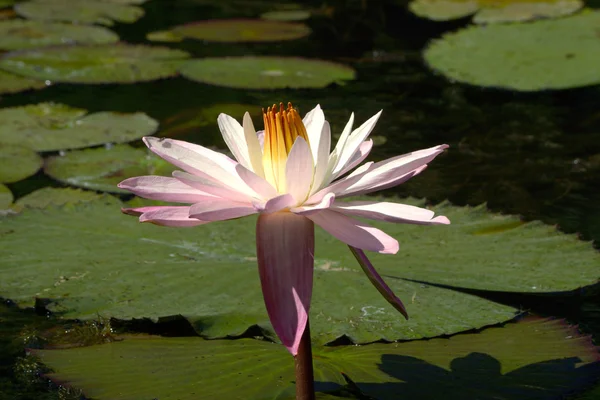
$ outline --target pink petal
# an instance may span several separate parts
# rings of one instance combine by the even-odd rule
[[[361,195],[383,190],[400,185],[423,171],[429,166],[426,164],[406,174],[397,177],[393,177],[387,181],[383,180],[374,185],[364,189],[360,190],[348,190],[344,192],[345,193],[338,196],[341,198],[351,196]]]
[[[200,176],[194,175],[181,171],[173,171],[173,177],[187,185],[219,198],[225,198],[234,201],[246,202],[250,201],[251,197],[244,193],[239,192],[222,183],[212,181]]]
[[[261,203],[257,202],[252,202],[255,208],[262,213],[272,213],[277,212],[290,207],[297,203],[291,194],[283,194],[272,198],[265,202]]]
[[[349,246],[350,250],[371,282],[384,298],[408,320],[408,314],[402,302],[393,292],[378,273],[368,258],[363,251],[355,247]]]
[[[126,214],[139,216],[140,222],[148,222],[163,226],[178,227],[190,227],[204,224],[208,222],[188,218],[190,206],[147,206],[149,207],[131,208],[123,208],[122,212]]]
[[[243,119],[243,124],[244,134],[248,148],[249,157],[252,167],[253,172],[262,177],[264,177],[264,172],[262,158],[262,144],[255,129],[251,118],[248,112],[245,112]],[[263,142],[264,140],[264,131],[263,133]]]
[[[206,196],[210,196],[209,194],[185,184],[177,179],[169,177],[157,176],[141,176],[127,179],[117,185],[118,187],[129,191],[137,195],[149,199],[185,203],[193,203]]]
[[[351,246],[366,250],[378,252],[384,254],[393,254],[397,253],[399,246],[398,242],[393,238],[382,231],[367,224],[344,215],[338,212],[326,209],[314,214],[307,215],[307,217],[333,236]]]
[[[312,222],[307,218],[284,212],[270,214],[261,214],[258,219],[256,228],[258,265],[264,300],[269,317],[276,333],[284,345],[292,355],[297,355],[298,347],[307,322],[312,292],[314,259],[314,227]]]
[[[335,199],[335,195],[332,193],[328,193],[323,196],[322,200],[318,203],[313,205],[309,205],[292,208],[289,210],[295,214],[307,216],[313,214],[322,210],[330,208],[333,203]]]
[[[332,176],[332,179],[336,179],[338,177],[343,175],[354,168],[366,159],[372,149],[373,145],[373,141],[370,139],[361,144],[357,150],[352,156],[348,162],[345,167],[336,174]]]
[[[206,200],[194,204],[189,207],[189,217],[205,221],[218,221],[238,218],[257,213],[255,207],[248,203],[232,201],[227,199],[220,198],[216,198],[213,200]]]
[[[434,212],[427,209],[409,205],[389,202],[365,201],[356,201],[354,202],[341,202],[335,203],[332,209],[346,215],[390,222],[425,225],[446,224],[450,223],[446,217],[439,216],[434,219]]]
[[[291,149],[286,162],[286,191],[294,197],[299,204],[307,198],[313,178],[314,171],[312,154],[308,144],[302,137],[298,137],[295,141]]]
[[[257,194],[263,198],[270,198],[274,197],[278,195],[277,191],[267,180],[251,171],[240,164],[236,165],[236,171],[240,177],[246,184],[249,187]]]

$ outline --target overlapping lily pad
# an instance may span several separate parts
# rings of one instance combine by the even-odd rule
[[[300,88],[323,88],[333,83],[342,84],[355,78],[355,71],[350,67],[340,64],[321,60],[289,57],[259,57],[248,56],[241,57],[207,58],[187,61],[182,65],[180,70],[181,74],[187,78],[204,83],[237,88],[258,89]]]
[[[143,175],[168,175],[175,169],[172,165],[153,155],[145,149],[134,148],[126,145],[118,145],[113,147],[73,151],[64,155],[52,157],[47,160],[45,167],[45,172],[55,179],[67,184],[88,189],[119,193],[129,193],[115,186],[121,181],[129,177]]]
[[[186,38],[214,42],[266,42],[290,40],[301,38],[309,35],[311,31],[309,27],[301,23],[281,21],[270,21],[258,19],[224,19],[222,20],[209,20],[190,23],[174,27],[169,30],[171,36],[177,38]],[[156,39],[160,38],[156,33],[150,33],[147,37]]]
[[[10,183],[19,181],[28,177],[36,173],[42,165],[43,159],[34,151],[29,148],[16,145],[11,145],[0,142],[0,182],[5,183]]]
[[[36,105],[0,109],[0,142],[9,144],[22,145],[38,151],[44,151],[81,148],[107,143],[116,143],[127,142],[155,132],[159,123],[143,113],[133,113],[129,114],[110,112],[101,112],[90,114],[85,110],[54,103],[41,103]]]
[[[0,70],[0,94],[9,93],[15,93],[27,90],[34,89],[38,89],[45,88],[46,86],[45,82],[38,80],[24,77]]]
[[[155,47],[139,45],[113,44],[114,45],[62,46],[34,49],[8,53],[0,58],[0,68],[13,73],[36,79],[58,82],[81,83],[129,83],[154,80],[173,76],[177,74],[177,69],[183,60],[189,57],[189,54],[183,51],[161,47]]]
[[[15,207],[21,210],[25,208],[46,208],[50,206],[65,205],[70,205],[85,201],[90,201],[99,199],[101,195],[95,192],[69,188],[64,188],[44,187],[46,188],[39,189],[20,198],[15,203]]]
[[[430,66],[453,80],[481,86],[492,86],[524,91],[571,88],[592,85],[600,83],[600,72],[597,61],[597,54],[600,54],[600,42],[597,28],[600,24],[600,11],[589,11],[574,16],[553,20],[537,21],[526,24],[496,25],[481,27],[471,27],[445,35],[441,38],[430,43],[423,55]],[[541,43],[552,43],[552,46],[541,45]]]
[[[0,184],[0,210],[3,210],[8,208],[12,202],[13,201],[13,197],[12,193],[9,188],[2,184]]]
[[[114,25],[114,21],[122,23],[131,23],[136,21],[144,15],[144,10],[139,7],[127,4],[121,4],[118,2],[112,2],[93,0],[32,0],[17,4],[14,8],[17,13],[24,18],[49,21],[62,21],[71,22],[79,24],[100,24],[110,26]]]
[[[80,25],[76,25],[60,23],[53,23],[38,21],[30,21],[18,19],[10,20],[0,21],[0,49],[11,50],[40,47],[52,45],[75,44],[99,44],[114,43],[119,40],[118,35],[106,28]]]
[[[316,390],[336,390],[346,383],[342,372],[350,378],[363,393],[382,400],[402,398],[432,400],[495,399],[558,398],[589,386],[598,372],[596,350],[589,340],[563,322],[531,318],[499,328],[488,329],[479,334],[458,335],[451,338],[393,344],[378,344],[354,347],[314,348],[315,360]],[[251,339],[207,341],[199,338],[171,338],[139,336],[126,338],[122,341],[82,348],[34,351],[54,372],[47,375],[52,379],[83,389],[85,396],[100,400],[126,400],[174,397],[181,400],[196,399],[200,387],[203,399],[222,399],[237,398],[260,399],[288,398],[294,391],[292,359],[280,346]]]
[[[409,5],[410,10],[418,16],[438,21],[445,21],[460,18],[475,14],[473,21],[479,23],[512,22],[534,20],[541,18],[553,18],[568,15],[574,13],[583,7],[584,3],[580,0],[479,0],[414,0]]]

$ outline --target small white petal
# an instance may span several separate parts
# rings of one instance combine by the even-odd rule
[[[248,150],[249,158],[250,164],[251,162],[253,172],[264,178],[264,174],[262,158],[262,144],[259,139],[259,135],[255,130],[252,120],[248,112],[245,112],[243,119],[243,126],[244,134]],[[263,134],[263,140],[264,138],[264,132]]]
[[[299,204],[307,198],[313,178],[314,171],[312,154],[308,145],[302,137],[297,137],[289,153],[286,165],[286,191],[294,197]]]
[[[313,155],[313,159],[318,160],[318,153],[321,140],[321,135],[323,131],[323,125],[325,122],[325,117],[323,112],[319,104],[312,110],[306,114],[303,120],[303,123],[306,129],[312,155]]]
[[[222,113],[218,117],[217,121],[224,140],[229,149],[240,164],[247,168],[251,169],[253,168],[248,152],[248,147],[246,144],[245,134],[244,130],[237,120],[226,114]]]
[[[315,168],[314,177],[310,193],[314,193],[321,189],[320,188],[325,180],[328,168],[328,163],[331,141],[331,133],[329,123],[325,121],[322,128],[323,129],[317,151],[313,156],[315,157]]]

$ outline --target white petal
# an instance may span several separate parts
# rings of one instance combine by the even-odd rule
[[[331,141],[331,133],[329,123],[325,121],[322,128],[322,132],[320,136],[320,140],[316,154],[312,153],[315,158],[315,168],[314,177],[311,189],[311,194],[314,193],[320,189],[326,177],[328,169],[328,163]]]
[[[354,122],[354,113],[352,113],[347,123],[344,128],[342,133],[338,141],[334,150],[331,154],[329,161],[329,171],[333,171],[336,166],[343,149],[349,136],[352,131],[352,127]]]
[[[314,109],[307,113],[303,119],[303,123],[306,128],[311,151],[314,159],[316,160],[317,158],[319,147],[321,140],[321,135],[323,131],[323,124],[325,123],[325,119],[324,114],[322,110],[318,104]]]
[[[290,211],[296,214],[302,215],[306,216],[320,211],[331,207],[335,199],[335,195],[332,193],[326,193],[323,197],[319,203],[311,205],[305,205],[298,207],[291,208]]]
[[[313,178],[314,169],[312,155],[309,146],[302,137],[297,137],[289,153],[286,165],[286,192],[292,195],[299,204],[307,198]]]
[[[356,201],[354,202],[339,202],[334,204],[332,209],[349,216],[353,216],[376,220],[399,223],[420,224],[426,225],[433,224],[448,224],[449,220],[445,217],[438,216],[434,218],[435,213],[430,210],[414,206],[389,202],[363,201]]]
[[[398,242],[393,238],[382,231],[367,224],[331,210],[322,210],[320,212],[306,216],[333,236],[349,245],[360,249],[379,252],[385,254],[395,254],[399,248]]]
[[[174,171],[172,174],[174,178],[178,179],[185,184],[211,195],[228,199],[234,201],[239,201],[246,202],[251,201],[252,197],[247,194],[240,192],[221,183],[212,181],[200,176],[194,175],[181,171]]]
[[[365,141],[373,129],[382,112],[380,111],[351,133],[344,145],[337,161],[336,165],[333,169],[332,174],[335,175],[344,169],[349,161],[358,149],[361,144]]]
[[[370,139],[360,144],[358,149],[350,159],[344,168],[334,175],[332,175],[332,181],[338,177],[343,175],[361,163],[369,154],[373,146],[373,141]]]
[[[116,185],[120,188],[128,190],[136,195],[144,198],[171,202],[188,203],[193,203],[204,197],[209,195],[209,194],[188,185],[175,178],[160,176],[140,176],[127,179]]]
[[[278,195],[277,190],[265,179],[246,168],[239,163],[236,167],[236,171],[241,179],[245,182],[248,187],[250,188],[263,199],[268,199],[274,197]]]
[[[252,166],[253,172],[264,178],[264,174],[262,158],[262,145],[259,139],[258,133],[256,132],[251,118],[248,112],[245,112],[243,119],[243,126],[244,134],[248,150],[249,159]],[[264,132],[263,134],[263,140],[264,138]]]
[[[190,218],[194,218],[203,221],[218,221],[238,218],[257,213],[257,210],[249,203],[231,201],[231,200],[219,198],[215,198],[214,200],[200,202],[190,206],[189,214]]]
[[[372,192],[384,190],[393,187],[397,186],[407,181],[413,177],[417,175],[427,168],[427,164],[413,170],[406,174],[386,180],[380,181],[375,184],[365,188],[360,189],[354,188],[346,189],[343,194],[339,194],[340,198],[344,197],[360,195],[372,193]]]
[[[246,144],[245,132],[239,122],[227,114],[221,113],[218,117],[217,121],[224,140],[229,149],[240,164],[247,168],[252,170],[253,168],[248,152],[248,147]]]

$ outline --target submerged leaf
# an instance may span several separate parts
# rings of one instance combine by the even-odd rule
[[[52,103],[39,103],[41,104],[0,109],[0,142],[26,146],[38,151],[46,151],[79,148],[108,143],[117,143],[130,141],[155,132],[158,126],[157,122],[143,113],[124,114],[112,112],[102,112],[87,114],[86,110],[73,108],[65,105]]]

